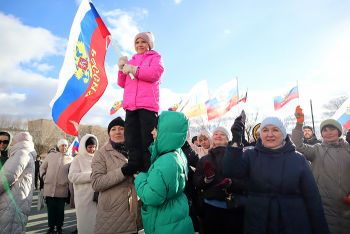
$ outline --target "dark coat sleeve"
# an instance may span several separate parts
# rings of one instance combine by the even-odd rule
[[[188,163],[189,166],[196,167],[197,164],[199,160],[198,154],[193,151],[191,147],[187,141],[186,140],[184,144],[181,148],[185,155],[186,155]]]
[[[223,175],[226,177],[241,179],[245,179],[248,175],[249,171],[249,157],[248,155],[244,156],[243,153],[243,148],[238,147],[234,147],[228,146],[226,149],[224,157],[222,161],[222,165]]]

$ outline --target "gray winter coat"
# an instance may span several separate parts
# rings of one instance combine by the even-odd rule
[[[25,229],[30,211],[34,185],[34,172],[35,168],[34,163],[36,156],[33,143],[29,141],[21,141],[11,147],[9,158],[3,167],[0,172],[1,183],[0,184],[0,233],[25,233]]]
[[[311,162],[312,171],[318,186],[324,208],[325,214],[331,233],[347,234],[350,233],[350,206],[343,203],[343,196],[350,193],[350,145],[342,139],[336,144],[319,143],[314,145],[307,145],[302,142],[303,134],[301,124],[298,124],[292,132],[292,138],[297,150],[304,154],[307,159]]]

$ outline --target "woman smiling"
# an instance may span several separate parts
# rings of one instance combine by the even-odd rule
[[[233,142],[232,147],[228,145],[223,161],[223,171],[224,175],[231,178],[248,179],[248,197],[246,205],[245,222],[245,233],[311,233],[317,234],[324,233],[329,233],[328,227],[325,219],[319,193],[314,179],[309,166],[303,155],[296,151],[295,147],[288,136],[281,120],[276,117],[267,117],[262,122],[260,128],[260,138],[254,148],[249,148],[243,151],[240,145],[244,127],[244,123],[236,120],[231,129]]]

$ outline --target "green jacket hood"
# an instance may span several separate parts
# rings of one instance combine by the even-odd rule
[[[163,111],[159,117],[158,121],[157,136],[155,142],[150,146],[150,150],[152,154],[151,162],[153,162],[161,155],[165,153],[173,151],[182,147],[186,140],[188,128],[188,119],[182,112]]]

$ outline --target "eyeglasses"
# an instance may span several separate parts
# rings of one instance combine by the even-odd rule
[[[9,144],[9,140],[2,140],[4,141],[0,140],[0,144],[3,144],[1,143],[5,144]]]

